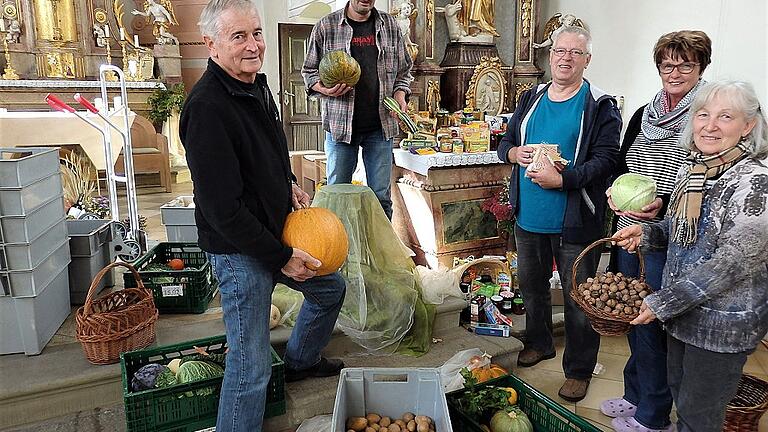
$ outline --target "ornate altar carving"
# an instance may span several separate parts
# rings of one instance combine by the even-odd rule
[[[480,62],[475,68],[466,93],[465,106],[482,111],[489,115],[497,115],[506,111],[507,89],[507,81],[501,69],[502,65],[498,57],[489,58],[483,57]]]
[[[443,106],[450,111],[457,111],[465,108],[467,101],[467,94],[471,86],[471,79],[475,72],[475,68],[485,59],[498,58],[498,49],[493,45],[459,43],[453,42],[448,45],[441,65],[445,71],[441,79],[441,94]],[[502,91],[505,97],[513,92],[509,87],[513,80],[513,72],[511,67],[504,65],[499,61],[499,69],[504,80],[498,80],[499,84],[507,87]]]
[[[134,15],[138,15],[146,17],[147,24],[151,23],[153,27],[153,33],[159,45],[172,44],[178,45],[178,40],[169,30],[171,25],[179,25],[177,21],[171,0],[160,0],[157,2],[154,0],[145,0],[143,7],[143,11],[135,10],[130,11]]]
[[[516,44],[514,68],[514,85],[510,86],[512,90],[507,101],[508,107],[512,111],[518,103],[520,97],[524,91],[531,88],[537,83],[544,72],[536,66],[534,62],[535,58],[534,53],[533,42],[538,13],[538,0],[519,0],[517,3],[517,11],[518,23],[516,27]],[[514,99],[511,97],[514,93]]]
[[[545,25],[543,35],[543,39],[541,43],[533,43],[533,47],[537,49],[550,47],[553,43],[556,36],[564,27],[575,26],[583,28],[585,27],[583,22],[575,16],[571,14],[556,13],[549,19]]]
[[[403,0],[398,3],[396,7],[392,9],[391,14],[394,16],[397,23],[405,40],[405,46],[412,60],[415,60],[419,52],[417,44],[413,42],[411,37],[412,31],[412,26],[418,12],[414,7],[410,0]]]
[[[515,95],[514,102],[515,106],[517,105],[522,95],[525,91],[529,90],[534,87],[534,82],[517,82],[515,85]]]

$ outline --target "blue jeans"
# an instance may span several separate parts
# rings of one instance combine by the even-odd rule
[[[638,407],[634,417],[641,424],[650,429],[663,429],[670,424],[670,413],[672,405],[672,397],[667,380],[667,356],[666,333],[658,319],[648,324],[633,326],[628,335],[628,340],[631,354],[624,369],[624,382],[625,390],[624,399]],[[645,265],[646,281],[654,291],[660,289],[663,270],[666,260],[666,252],[644,252],[643,256]],[[639,273],[639,261],[636,254],[631,254],[621,248],[616,255],[616,269],[627,276],[637,277]]]
[[[552,275],[552,267],[553,257],[556,262],[562,282],[564,300],[565,344],[563,359],[563,370],[566,378],[582,380],[591,379],[599,351],[600,337],[592,328],[586,316],[570,297],[572,273],[572,269],[575,259],[587,245],[563,243],[560,234],[543,234],[526,231],[516,224],[514,232],[518,255],[518,279],[526,310],[525,347],[545,354],[553,354],[555,350],[552,332],[552,308],[549,279]],[[581,261],[578,269],[577,282],[581,283],[596,273],[600,254],[598,248],[593,248]]]
[[[725,418],[726,405],[736,395],[743,367],[749,354],[754,351],[735,353],[721,353],[705,350],[686,343],[667,335],[668,355],[667,367],[668,371],[668,380],[675,403],[678,419],[677,432],[720,432]]]
[[[252,257],[240,254],[206,254],[214,269],[218,280],[228,345],[229,349],[220,397],[216,430],[220,432],[261,431],[267,387],[271,374],[271,362],[269,328],[271,297],[275,284],[279,282],[303,293],[304,300],[293,331],[288,341],[284,360],[288,368],[301,369],[312,367],[320,361],[320,352],[328,343],[344,299],[345,283],[339,273],[313,278],[303,282],[297,282],[280,273],[273,273]]]
[[[392,205],[390,183],[393,159],[391,139],[385,139],[383,129],[367,133],[354,135],[351,143],[336,142],[333,138],[331,133],[326,132],[325,150],[327,156],[326,173],[328,184],[351,183],[353,174],[357,166],[359,149],[362,148],[362,158],[366,173],[367,184],[374,192],[388,218],[392,219]]]

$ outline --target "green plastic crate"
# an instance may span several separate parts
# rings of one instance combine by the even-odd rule
[[[215,426],[221,385],[223,378],[213,378],[166,388],[132,392],[130,386],[132,375],[141,367],[150,363],[166,364],[172,359],[195,353],[193,347],[198,347],[212,353],[223,353],[227,346],[225,336],[216,336],[173,345],[144,349],[121,354],[122,386],[127,428],[127,432],[191,432]],[[286,413],[286,403],[284,391],[284,363],[274,350],[270,347],[272,355],[272,374],[268,385],[264,418],[278,416]],[[212,395],[185,397],[184,392],[193,391],[213,386],[215,390]]]
[[[565,408],[514,375],[506,375],[477,385],[482,386],[511,387],[518,392],[518,407],[526,413],[533,425],[536,432],[600,432],[600,429],[593,425],[588,421]],[[462,411],[458,403],[461,396],[465,393],[467,389],[462,389],[447,394],[446,396],[454,432],[483,432],[478,419],[470,417]]]
[[[136,261],[133,265],[139,273],[146,288],[151,289],[153,293],[155,304],[160,313],[201,313],[205,312],[218,287],[218,283],[214,277],[213,270],[204,253],[196,243],[161,242]],[[168,270],[162,271],[146,270],[152,264],[166,264],[172,259],[177,258],[183,260],[187,268],[180,270]],[[131,288],[137,286],[134,276],[130,271],[123,274],[125,288]]]

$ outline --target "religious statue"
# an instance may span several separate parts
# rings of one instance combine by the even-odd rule
[[[480,111],[486,113],[495,114],[498,110],[498,84],[491,76],[487,76],[482,85],[478,85],[477,89],[476,108]]]
[[[452,3],[449,3],[443,7],[436,7],[434,12],[444,13],[450,40],[452,42],[456,42],[468,35],[459,18],[462,8],[462,0],[456,0]]]
[[[397,7],[392,10],[391,15],[394,16],[404,38],[405,42],[406,48],[412,60],[415,60],[418,53],[418,48],[417,44],[413,43],[411,37],[411,23],[416,17],[418,13],[414,7],[410,0],[403,0]]]
[[[496,29],[494,24],[495,10],[495,0],[462,0],[463,9],[463,13],[460,17],[467,33],[470,36],[487,35],[500,36]]]
[[[102,47],[100,48],[106,47],[106,41],[105,43],[106,35],[105,30],[98,23],[94,23],[93,28],[93,34],[95,39],[95,43],[97,47]]]
[[[21,31],[20,25],[19,21],[15,19],[11,19],[9,22],[7,31],[6,36],[6,41],[9,43],[19,43]]]
[[[427,91],[426,100],[429,113],[431,117],[434,117],[437,112],[440,108],[441,97],[440,92],[440,86],[439,81],[435,80],[429,80],[427,86]]]
[[[154,0],[146,0],[144,4],[144,11],[133,10],[131,14],[145,16],[148,22],[152,18],[153,34],[157,39],[158,45],[174,44],[178,45],[179,41],[174,35],[170,33],[169,29],[171,25],[179,25],[172,5],[171,0],[159,0],[160,4]]]
[[[549,19],[545,25],[543,36],[544,36],[544,40],[540,43],[533,43],[532,46],[536,49],[550,47],[559,33],[564,28],[572,26],[576,26],[584,28],[584,25],[582,21],[571,14],[562,15],[561,13],[557,13]]]

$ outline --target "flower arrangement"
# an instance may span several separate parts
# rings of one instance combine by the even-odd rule
[[[507,176],[504,180],[502,189],[496,194],[487,199],[482,203],[481,208],[484,211],[492,214],[496,219],[499,230],[511,234],[513,233],[514,226],[513,217],[514,216],[512,208],[509,201],[509,179]]]

